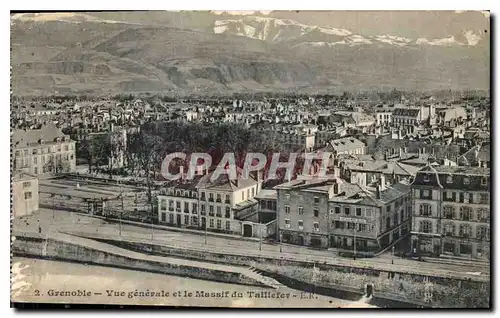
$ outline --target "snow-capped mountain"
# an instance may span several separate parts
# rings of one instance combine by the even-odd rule
[[[289,19],[280,19],[268,17],[247,15],[236,19],[216,20],[213,25],[211,30],[217,34],[228,34],[252,38],[270,42],[278,42],[290,44],[294,47],[308,46],[315,47],[332,47],[340,45],[356,46],[377,44],[382,45],[390,45],[400,47],[424,45],[441,46],[475,46],[482,38],[482,34],[478,34],[471,30],[464,31],[458,36],[451,35],[445,38],[430,39],[424,38],[412,39],[404,37],[386,34],[382,35],[370,36],[360,34],[356,34],[346,29],[308,25]]]

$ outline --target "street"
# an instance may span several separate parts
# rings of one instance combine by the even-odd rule
[[[204,232],[197,233],[167,230],[155,228],[153,232],[153,239],[156,244],[164,244],[170,246],[231,253],[239,253],[247,251],[253,255],[257,253],[262,256],[281,257],[288,255],[308,261],[327,262],[336,259],[344,261],[354,262],[350,259],[337,257],[334,252],[325,250],[316,250],[299,246],[270,244],[265,242],[243,240],[227,237],[219,237],[208,235],[205,242]],[[12,229],[16,232],[38,232],[40,226],[42,233],[60,232],[75,233],[91,235],[101,235],[115,238],[120,235],[120,224],[78,213],[65,211],[46,209],[40,209],[37,213],[22,219],[14,219]],[[483,264],[477,264],[465,266],[461,264],[430,263],[393,257],[389,252],[374,258],[357,259],[354,263],[367,265],[374,264],[394,264],[394,268],[415,268],[431,272],[435,270],[440,270],[452,273],[461,273],[469,275],[473,273],[479,273],[489,275],[491,269]],[[151,241],[151,228],[127,224],[122,221],[121,230],[121,238]]]

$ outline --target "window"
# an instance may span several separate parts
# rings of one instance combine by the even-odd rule
[[[446,236],[454,236],[455,234],[455,225],[453,224],[449,223],[444,225],[444,229],[443,234]]]
[[[461,224],[460,227],[460,231],[459,235],[464,238],[469,238],[471,234],[471,229],[470,225],[466,224]]]
[[[298,207],[298,213],[299,215],[303,215],[303,207]]]
[[[215,220],[211,219],[209,221],[209,227],[213,228],[214,226],[214,221]]]
[[[198,204],[194,203],[192,205],[192,213],[195,214],[197,213],[197,205]]]
[[[477,229],[476,238],[482,240],[488,240],[489,242],[489,228],[486,226],[478,226]]]
[[[169,211],[173,211],[174,209],[174,201],[170,200],[169,203]]]
[[[230,230],[230,221],[226,221],[225,224],[225,228],[226,230]]]
[[[225,207],[225,213],[224,217],[226,218],[230,218],[230,207]]]
[[[162,222],[166,222],[166,213],[161,213],[161,220]]]
[[[189,225],[189,215],[185,215],[184,218],[184,223],[185,225]]]
[[[184,202],[184,213],[189,213],[189,202]]]
[[[480,193],[479,198],[479,204],[489,204],[489,194],[487,193]]]
[[[216,200],[217,202],[221,202],[221,195],[219,194],[217,194],[217,199]]]
[[[290,212],[290,208],[287,204],[285,207],[285,214],[289,214]]]
[[[213,193],[209,193],[209,201],[212,202],[214,201]]]
[[[192,216],[192,225],[198,225],[198,217],[196,216]]]
[[[477,220],[480,221],[485,222],[489,222],[489,210],[485,208],[479,208],[477,211]]]
[[[226,195],[225,198],[225,203],[230,204],[230,199],[229,195]]]
[[[453,182],[453,178],[450,174],[450,176],[447,176],[446,181],[446,183],[451,184]]]
[[[486,186],[487,184],[487,178],[485,177],[484,176],[481,180],[481,185]]]
[[[351,222],[348,222],[347,225],[347,229],[350,230],[354,230],[355,228],[355,223]]]
[[[314,209],[313,211],[314,215],[314,217],[318,217],[319,215],[319,210],[318,209]]]
[[[390,204],[386,206],[386,210],[387,212],[391,212],[391,207],[392,207]]]
[[[216,226],[217,224],[217,229],[221,229],[222,227],[222,221],[221,220],[217,220]]]
[[[430,216],[432,213],[432,209],[430,204],[420,204],[420,215],[423,216]]]
[[[430,198],[430,191],[428,190],[422,190],[421,197],[422,198]]]
[[[345,215],[349,215],[350,213],[350,208],[348,207],[344,207],[344,211]]]
[[[180,212],[181,210],[181,203],[182,202],[178,201],[176,203],[176,211]]]
[[[288,200],[290,199],[290,194],[285,194],[285,199]]]
[[[467,221],[473,220],[472,219],[472,208],[465,206],[461,207],[460,208],[460,219]]]
[[[314,197],[314,203],[317,204],[320,202],[319,197]]]
[[[216,209],[216,216],[218,217],[222,217],[221,206],[217,206]]]
[[[161,204],[161,208],[159,209],[163,210],[166,210],[167,208],[167,200],[163,199],[160,199]]]
[[[450,191],[445,191],[445,200],[450,201],[454,201],[454,192]]]
[[[335,209],[335,213],[338,214],[340,214],[341,210],[342,209],[338,206],[337,206],[333,209]]]
[[[285,219],[285,228],[290,228],[290,219]]]
[[[463,179],[463,183],[466,185],[469,185],[470,183],[470,178],[466,177]]]
[[[362,211],[361,208],[356,208],[356,216],[361,216],[362,215]]]
[[[31,182],[27,181],[22,183],[23,188],[29,188],[31,186]]]
[[[365,232],[367,231],[367,227],[366,224],[363,224],[359,223],[358,226],[358,231],[361,232]]]
[[[206,211],[206,208],[204,204],[201,204],[201,214],[204,215],[205,215]]]
[[[331,223],[334,223],[334,227],[337,229],[344,229],[345,227],[345,222],[338,221],[334,221]]]
[[[453,219],[454,217],[455,211],[455,207],[453,206],[445,206],[443,207],[444,217],[446,219]]]
[[[25,200],[31,199],[32,197],[32,192],[25,192],[24,194]]]
[[[420,231],[424,233],[431,233],[432,231],[432,223],[429,221],[421,221],[420,224]]]
[[[429,182],[430,180],[430,179],[428,174],[424,174],[424,177],[423,178],[424,182]]]
[[[209,216],[214,216],[214,207],[211,205],[209,205]]]
[[[304,221],[300,220],[298,222],[298,228],[299,230],[303,230],[303,222]]]
[[[201,192],[201,196],[200,200],[206,201],[205,200],[205,192]]]
[[[169,214],[169,223],[173,224],[174,222],[174,215],[170,213]]]
[[[319,230],[319,223],[318,222],[314,222],[313,225],[314,231],[319,232],[320,228]]]

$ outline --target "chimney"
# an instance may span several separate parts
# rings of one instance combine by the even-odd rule
[[[382,173],[380,177],[380,187],[381,191],[385,190],[386,182],[385,177],[386,176]]]
[[[335,178],[333,185],[333,192],[334,194],[338,194],[339,192],[339,185],[336,179]]]

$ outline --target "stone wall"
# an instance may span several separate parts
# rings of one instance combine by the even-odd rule
[[[116,267],[186,277],[229,283],[259,286],[264,286],[262,283],[236,271],[234,272],[174,264],[170,264],[167,262],[158,262],[115,254],[100,250],[51,238],[47,239],[39,235],[31,235],[17,236],[12,245],[12,252],[17,256],[39,257],[48,259]]]

